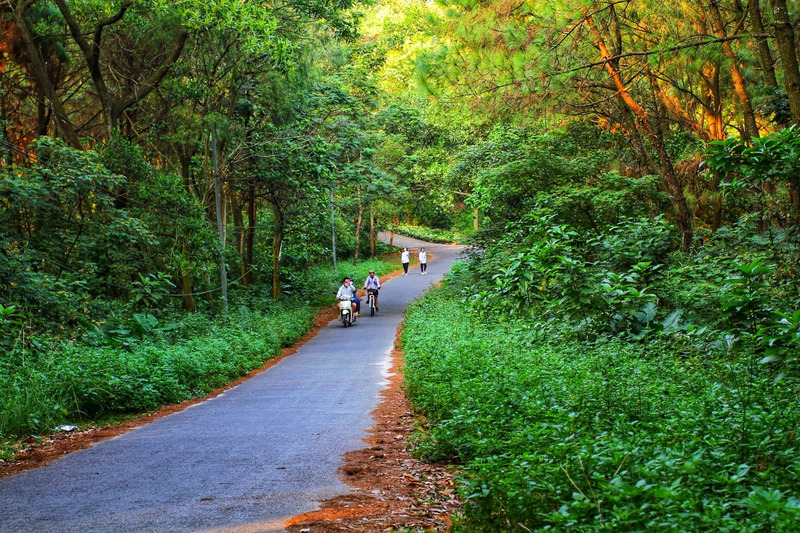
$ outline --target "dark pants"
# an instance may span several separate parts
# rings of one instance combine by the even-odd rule
[[[405,273],[407,274],[409,265],[409,263],[407,262],[403,263],[402,264],[403,268]]]
[[[356,311],[354,312],[360,313],[360,300],[357,295],[354,294],[353,296],[353,300],[356,304]]]
[[[420,266],[421,272],[426,272],[427,267],[427,263],[420,263]]]

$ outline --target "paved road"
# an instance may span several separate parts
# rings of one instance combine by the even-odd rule
[[[368,413],[376,407],[380,390],[384,387],[395,335],[407,304],[440,279],[448,269],[460,248],[432,245],[396,236],[394,245],[414,247],[424,244],[434,257],[429,260],[428,275],[421,276],[418,269],[388,281],[381,292],[379,315],[374,317],[362,316],[352,328],[345,329],[335,320],[291,356],[222,395],[82,451],[74,452],[46,467],[0,480],[0,532],[119,532],[124,531],[261,532],[282,531],[286,518],[319,508],[316,501],[351,492],[337,474],[343,452],[364,448],[362,440],[372,423]]]

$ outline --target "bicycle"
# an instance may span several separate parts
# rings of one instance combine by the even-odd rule
[[[377,309],[375,302],[378,293],[378,289],[368,289],[368,304],[370,311],[370,316],[374,316]]]

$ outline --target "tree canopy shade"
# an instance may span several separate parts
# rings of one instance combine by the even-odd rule
[[[113,2],[53,0],[16,0],[3,5],[5,28],[14,41],[5,60],[21,69],[3,69],[14,83],[12,94],[24,91],[38,105],[52,106],[52,113],[41,116],[38,131],[45,132],[49,129],[42,120],[53,120],[60,135],[74,147],[80,147],[80,136],[107,137],[127,112],[126,122],[133,125],[136,108],[177,68],[187,44],[196,51],[209,34],[229,36],[228,46],[235,46],[245,64],[254,60],[267,61],[270,68],[289,69],[296,65],[296,52],[307,29],[318,23],[343,38],[353,38],[355,19],[343,12],[350,2],[291,2],[279,5],[261,1],[245,2],[222,0],[180,2],[120,0]],[[224,46],[214,51],[225,55],[228,49]],[[59,29],[68,28],[68,37]],[[88,82],[93,90],[83,90]]]
[[[169,234],[175,239],[169,261],[153,261],[176,275],[188,310],[197,307],[191,295],[212,280],[208,232],[220,211],[228,264],[246,286],[256,286],[259,275],[271,280],[271,295],[280,296],[282,260],[298,265],[330,256],[327,211],[333,203],[334,223],[350,228],[338,233],[357,261],[367,242],[373,255],[375,228],[389,220],[468,228],[480,223],[499,224],[522,216],[555,190],[584,200],[600,175],[605,186],[640,191],[663,209],[664,195],[653,196],[650,187],[657,182],[669,198],[668,215],[679,227],[684,252],[694,246],[697,232],[714,231],[749,208],[780,224],[788,224],[780,194],[798,195],[788,181],[757,180],[747,171],[726,172],[701,163],[705,145],[738,135],[746,145],[796,122],[793,54],[783,49],[795,47],[794,7],[780,1],[647,2],[580,0],[497,2],[456,1],[432,3],[386,0],[361,10],[351,2],[288,2],[213,0],[203,2],[16,0],[3,3],[2,94],[6,169],[27,171],[35,165],[33,140],[49,134],[75,149],[97,150],[111,175],[125,176],[107,185],[115,209],[130,209],[165,246]],[[218,210],[214,200],[211,130],[216,131],[222,199]],[[762,188],[763,201],[741,194],[728,206],[737,176],[749,176],[748,194]],[[298,254],[286,231],[304,236],[314,254]],[[577,155],[595,134],[594,155]]]
[[[772,2],[769,7],[756,2],[605,2],[578,0],[540,2],[534,0],[517,2],[446,2],[441,13],[431,12],[429,30],[440,46],[422,55],[418,65],[424,87],[446,99],[462,99],[506,120],[554,123],[566,115],[590,115],[626,132],[642,172],[659,172],[672,198],[685,249],[692,244],[692,217],[684,192],[686,182],[668,145],[676,130],[688,130],[705,141],[722,140],[735,130],[747,140],[781,125],[799,93],[791,85],[797,70],[793,45],[776,69],[771,48],[791,40],[793,33],[780,36],[785,21],[786,3]],[[765,33],[765,19],[776,31]],[[782,80],[784,92],[777,88],[777,80]],[[757,57],[750,53],[751,47],[759,50]],[[791,122],[797,123],[797,116],[792,112]],[[454,93],[442,90],[454,86]]]

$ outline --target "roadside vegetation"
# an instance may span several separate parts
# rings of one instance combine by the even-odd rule
[[[410,237],[428,242],[448,244],[455,244],[464,242],[465,238],[465,234],[455,231],[446,229],[432,228],[426,226],[394,225],[392,227],[395,232]]]
[[[322,307],[330,305],[344,275],[363,280],[372,268],[380,275],[396,270],[396,262],[372,261],[340,265],[335,274],[332,267],[316,267],[295,278],[295,287],[290,287],[292,295],[276,302],[267,292],[232,291],[228,313],[197,312],[188,315],[173,306],[165,305],[158,307],[122,305],[104,315],[97,314],[83,326],[59,335],[43,332],[28,335],[32,325],[12,307],[1,308],[0,327],[8,341],[0,361],[0,437],[6,440],[6,455],[16,448],[15,442],[31,435],[46,436],[62,424],[88,425],[122,415],[152,411],[161,406],[200,397],[257,368],[295,342],[312,327],[312,319]],[[155,298],[159,294],[151,292],[148,297]]]
[[[498,223],[476,234],[470,258],[454,268],[443,287],[420,300],[410,311],[401,337],[406,356],[406,389],[414,407],[427,418],[415,441],[416,454],[427,459],[461,465],[460,488],[465,504],[457,521],[459,531],[528,531],[545,529],[585,531],[792,531],[800,518],[798,426],[800,422],[800,304],[798,226],[765,224],[763,220],[793,211],[780,191],[759,205],[761,193],[739,189],[723,214],[727,224],[699,239],[688,253],[682,250],[679,228],[660,213],[661,195],[650,179],[621,179],[604,161],[609,145],[570,144],[576,131],[541,136],[503,170],[488,169],[480,195]],[[543,157],[550,161],[545,177],[558,190],[530,187],[514,189],[515,176],[509,169],[526,168],[525,157]],[[733,179],[748,182],[763,153],[752,150],[727,169]],[[704,157],[713,166],[726,145],[715,145]],[[593,178],[572,181],[576,167]],[[773,137],[774,152],[790,148]],[[792,182],[776,179],[777,191]]]
[[[413,306],[402,334],[406,360],[406,390],[414,405],[428,420],[415,439],[416,453],[425,459],[461,465],[460,488],[465,504],[457,521],[457,531],[521,531],[545,529],[586,531],[639,530],[791,531],[797,523],[800,504],[797,476],[800,461],[795,435],[800,418],[797,402],[798,382],[796,375],[779,377],[780,368],[759,362],[761,356],[736,346],[742,330],[694,331],[653,328],[635,341],[627,336],[599,335],[592,339],[576,338],[574,324],[560,317],[503,320],[503,310],[492,308],[477,309],[468,303],[480,281],[468,265],[460,265],[446,285]]]

